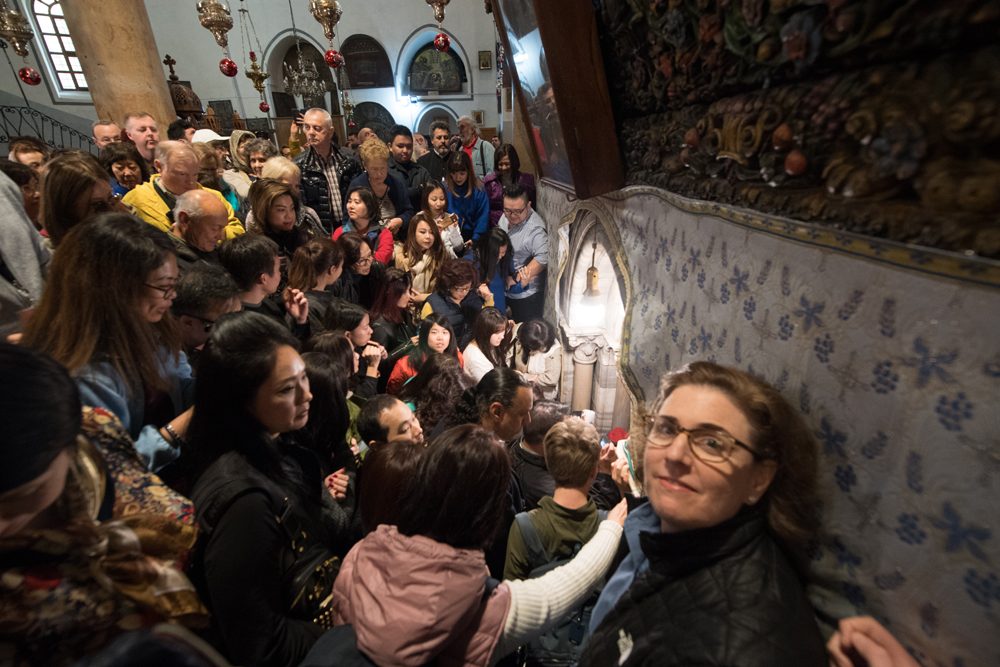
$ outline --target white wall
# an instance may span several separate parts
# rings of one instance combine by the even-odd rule
[[[200,26],[193,2],[178,2],[174,0],[145,0],[160,56],[168,53],[178,61],[177,74],[183,80],[189,80],[204,103],[217,99],[232,99],[234,108],[245,117],[258,117],[259,96],[243,73],[244,65],[237,12],[240,2],[230,1],[235,26],[229,33],[230,51],[242,70],[235,79],[226,79],[215,66],[223,54],[209,32]],[[453,36],[453,47],[467,58],[466,64],[473,99],[449,99],[441,101],[459,115],[483,109],[487,126],[496,126],[500,120],[496,111],[495,70],[478,70],[478,50],[495,50],[495,33],[492,18],[484,13],[482,2],[461,0],[448,5],[444,29]],[[396,74],[400,50],[414,31],[433,22],[432,9],[419,0],[368,0],[364,3],[343,2],[344,14],[336,31],[340,42],[355,33],[367,34],[381,43]],[[268,63],[273,48],[286,49],[282,42],[291,26],[287,3],[274,0],[245,0],[258,32],[264,64]],[[410,126],[433,101],[429,99],[413,104],[393,88],[351,91],[352,102],[374,101],[386,107],[400,123]],[[293,0],[296,27],[322,52],[327,48],[322,28],[312,17],[304,0]]]

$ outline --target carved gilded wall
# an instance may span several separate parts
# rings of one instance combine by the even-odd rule
[[[603,0],[597,14],[629,183],[655,186],[684,195],[798,219],[884,239],[1000,258],[1000,3],[995,0]]]

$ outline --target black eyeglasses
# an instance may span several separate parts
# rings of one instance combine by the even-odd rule
[[[161,293],[164,300],[169,300],[172,296],[176,296],[176,285],[161,286],[153,285],[148,283],[144,283],[145,286],[149,288],[157,291]]]
[[[647,447],[662,448],[670,446],[679,434],[686,434],[689,447],[695,457],[707,463],[722,463],[730,460],[738,447],[742,448],[751,454],[755,460],[769,460],[777,458],[773,453],[761,453],[722,430],[709,428],[689,429],[682,427],[672,418],[658,415],[646,418],[647,434]]]
[[[212,320],[188,313],[179,313],[178,316],[185,316],[190,317],[199,321],[203,324],[203,329],[205,333],[209,333],[214,325],[216,320]]]

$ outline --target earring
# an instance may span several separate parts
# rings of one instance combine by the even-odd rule
[[[752,505],[756,503],[759,497],[755,496],[750,496],[747,500],[747,504]]]

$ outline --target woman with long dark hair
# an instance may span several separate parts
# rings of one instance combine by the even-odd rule
[[[69,243],[54,255],[44,293],[25,330],[22,344],[52,356],[75,376],[84,404],[106,408],[117,416],[135,440],[137,451],[154,471],[177,457],[176,437],[184,434],[190,416],[188,409],[193,388],[192,370],[181,348],[179,333],[170,311],[179,274],[173,243],[166,234],[126,214],[107,214],[86,225],[72,228],[64,239]]]
[[[488,228],[489,201],[473,168],[469,157],[462,149],[452,153],[448,160],[445,182],[448,200],[448,211],[458,216],[460,229],[464,240],[475,244]]]
[[[608,568],[614,556],[625,515],[624,501],[600,526],[597,533],[570,563],[535,579],[502,582],[491,591],[487,589],[484,548],[493,542],[503,522],[505,496],[511,479],[510,459],[502,443],[492,433],[473,424],[451,429],[430,442],[425,452],[417,458],[395,517],[389,517],[350,551],[332,591],[337,624],[352,624],[357,635],[356,648],[377,664],[493,664],[583,601]]]
[[[514,369],[521,373],[524,378],[540,390],[545,399],[557,399],[561,379],[563,350],[558,339],[556,328],[546,320],[536,319],[521,323],[516,331],[513,353]]]
[[[387,356],[380,364],[379,390],[383,392],[389,375],[398,359],[405,354],[416,344],[417,326],[414,321],[412,307],[411,274],[397,268],[391,268],[386,271],[385,286],[378,296],[370,312],[373,340],[382,345],[387,351]]]
[[[503,214],[503,205],[504,189],[515,184],[519,185],[527,194],[532,207],[536,207],[536,192],[534,175],[521,172],[519,156],[513,145],[507,143],[499,146],[494,154],[494,170],[484,178],[483,186],[489,201],[489,226],[495,228]]]
[[[478,271],[480,283],[480,292],[484,285],[493,297],[493,305],[502,313],[507,314],[506,295],[508,289],[515,293],[521,289],[520,284],[515,281],[515,274],[510,239],[506,231],[498,227],[492,227],[480,240],[475,250],[475,264]]]
[[[403,387],[408,381],[419,373],[429,355],[435,352],[449,355],[455,357],[464,367],[464,360],[460,351],[451,324],[447,318],[435,313],[431,313],[422,320],[420,325],[417,344],[409,354],[400,358],[394,367],[387,384],[386,391],[391,394],[398,394]]]
[[[387,356],[386,350],[381,344],[372,341],[372,330],[369,313],[359,306],[349,303],[344,303],[339,308],[330,310],[324,323],[327,330],[344,330],[348,339],[360,357],[360,367],[354,378],[354,391],[359,397],[367,398],[377,393],[377,381],[379,377],[379,365]]]
[[[471,376],[464,371],[460,362],[453,356],[436,352],[429,355],[423,364],[422,371],[405,384],[399,394],[399,399],[410,404],[425,432],[429,434],[443,417],[454,409],[464,391],[476,385]]]
[[[322,481],[320,467],[311,451],[289,445],[283,435],[303,428],[308,422],[312,397],[306,367],[297,350],[299,341],[270,317],[244,311],[224,316],[217,321],[199,363],[199,379],[195,396],[195,411],[183,449],[196,481],[191,496],[196,505],[202,543],[195,565],[227,658],[237,664],[293,665],[299,662],[329,623],[328,600],[316,592],[329,589],[340,565],[329,545],[335,541],[322,520]]]
[[[397,244],[394,258],[395,266],[410,273],[413,282],[414,298],[417,302],[423,302],[434,290],[438,270],[447,258],[453,255],[446,248],[436,224],[421,211],[412,217],[405,243]]]
[[[347,196],[346,209],[347,217],[342,226],[334,230],[332,237],[335,241],[344,233],[355,232],[365,237],[372,248],[375,260],[384,264],[389,264],[393,257],[393,240],[392,231],[381,225],[378,215],[377,202],[371,190],[362,186],[355,186],[350,189]]]
[[[507,354],[511,344],[513,329],[512,324],[501,311],[495,308],[484,308],[477,316],[472,329],[472,339],[463,351],[466,371],[477,382],[487,373],[497,367],[506,365]]]
[[[295,251],[288,272],[287,288],[300,290],[309,302],[308,317],[311,334],[315,335],[322,332],[324,327],[323,323],[336,298],[326,288],[338,280],[343,270],[344,256],[342,247],[326,238],[319,237],[310,240]]]

